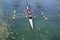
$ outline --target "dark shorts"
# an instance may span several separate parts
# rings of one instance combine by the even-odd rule
[[[29,19],[32,19],[32,17],[29,17]]]

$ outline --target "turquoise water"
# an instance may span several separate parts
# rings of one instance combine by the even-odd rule
[[[7,29],[8,31],[6,31],[6,33],[9,33],[7,34],[8,35],[8,37],[5,37],[2,39],[1,40],[7,39],[6,40],[60,40],[59,36],[60,37],[60,3],[59,3],[60,1],[59,0],[41,0],[40,2],[39,0],[33,0],[33,1],[31,0],[32,1],[32,4],[29,4],[33,12],[35,12],[33,13],[37,17],[33,18],[33,23],[34,23],[34,29],[32,30],[30,24],[29,24],[28,18],[22,17],[23,18],[19,17],[20,15],[19,14],[20,14],[25,11],[24,10],[26,8],[26,3],[25,3],[26,1],[23,1],[23,0],[18,0],[18,4],[19,6],[16,9],[17,10],[17,13],[16,14],[18,14],[19,16],[15,16],[19,18],[14,19],[12,17],[13,16],[13,9],[14,9],[14,6],[13,5],[14,5],[14,1],[10,0],[9,1],[2,1],[2,5],[1,6],[2,9],[1,10],[3,11],[0,14],[3,13],[2,16],[0,17],[2,21],[3,20],[3,22],[1,21],[1,24],[6,23],[7,24]],[[44,15],[41,14],[40,12],[40,10],[42,10],[44,14]],[[44,17],[43,16],[45,15],[47,17],[47,19],[44,19]],[[39,5],[36,4],[35,1],[38,2]],[[29,1],[28,2],[29,3]],[[40,6],[41,6],[41,7]],[[8,35],[9,34],[9,35]]]

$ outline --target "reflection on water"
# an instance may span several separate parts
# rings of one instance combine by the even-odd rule
[[[60,6],[60,2],[59,4],[60,1],[56,0],[40,0],[42,1],[36,0],[31,0],[32,2],[32,4],[29,4],[32,10],[34,15],[36,15],[36,16],[33,21],[34,23],[34,29],[32,30],[29,23],[28,18],[23,17],[19,17],[21,16],[20,13],[21,15],[23,11],[24,14],[24,10],[26,7],[26,1],[24,0],[25,1],[21,0],[17,0],[19,1],[18,6],[19,4],[19,7],[15,7],[12,5],[14,5],[14,1],[10,0],[0,0],[1,4],[0,2],[0,39],[3,40],[60,40],[59,36],[60,38],[60,30],[59,32],[60,28],[60,8],[59,10]],[[13,14],[14,7],[15,8],[17,11],[17,13],[15,14]],[[30,1],[28,0],[28,4]],[[42,10],[42,12],[39,11]],[[14,17],[12,16],[15,15]],[[37,5],[38,4],[40,5]]]

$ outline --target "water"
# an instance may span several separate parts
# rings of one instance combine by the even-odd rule
[[[10,0],[9,1],[2,1],[2,5],[1,6],[2,6],[1,8],[2,8],[2,12],[3,13],[2,16],[0,17],[2,21],[3,20],[3,22],[0,23],[3,24],[5,22],[7,24],[7,30],[5,35],[7,34],[10,34],[9,35],[5,37],[4,35],[4,37],[3,40],[6,39],[6,40],[60,40],[59,36],[60,37],[60,31],[59,31],[60,30],[60,6],[59,5],[60,5],[60,3],[59,3],[60,1],[59,0],[41,0],[41,1],[37,0],[34,1],[34,0],[31,0],[32,1],[32,5],[31,4],[29,4],[33,12],[34,11],[34,15],[36,15],[36,17],[33,19],[33,22],[34,22],[34,29],[32,30],[29,23],[29,21],[28,18],[24,17],[21,18],[20,15],[19,16],[16,16],[18,18],[14,19],[12,17],[13,16],[13,9],[14,9],[14,6],[13,5],[14,5],[14,1]],[[21,13],[24,12],[24,9],[26,8],[26,3],[25,3],[26,1],[20,0],[20,1],[18,0],[20,2],[18,3],[19,6],[18,6],[18,8],[16,8],[17,12],[16,14],[20,14]],[[36,6],[38,6],[38,5],[35,5],[36,3],[35,2],[39,2],[41,5],[40,5],[42,7],[38,8]],[[42,15],[41,13],[39,13],[40,11],[39,10],[42,10],[44,14]],[[47,17],[47,19],[44,19],[44,17],[43,17],[45,15]],[[29,3],[29,1],[28,2]],[[24,3],[24,4],[23,4]],[[37,11],[38,10],[38,11]],[[1,13],[0,13],[1,14]],[[2,40],[2,39],[1,40]]]

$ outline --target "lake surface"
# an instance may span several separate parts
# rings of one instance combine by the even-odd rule
[[[5,33],[6,36],[6,32],[8,36],[6,38],[5,35],[3,39],[0,40],[6,39],[7,40],[60,40],[60,1],[58,0],[40,0],[42,1],[38,0],[30,0],[32,1],[29,0],[27,1],[28,0],[17,0],[15,3],[14,0],[4,0],[6,1],[2,0],[0,1],[1,3],[0,2],[1,7],[0,10],[1,8],[0,15],[0,21],[1,19],[0,24],[0,25],[4,26],[3,25],[7,27],[2,27],[6,29],[5,30],[3,33]],[[23,16],[26,16],[24,15],[25,13],[23,12],[27,10],[25,10],[26,8],[26,1],[30,7],[33,12],[33,14],[37,17],[33,18],[34,27],[33,31],[32,29],[29,22],[28,18],[24,17],[20,17],[22,16],[21,14],[23,13]],[[12,18],[14,14],[13,11],[15,8],[17,10],[16,17],[15,19]],[[43,14],[39,11],[41,11],[45,14]]]

